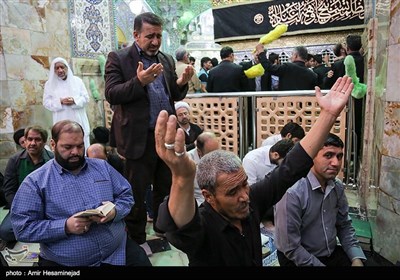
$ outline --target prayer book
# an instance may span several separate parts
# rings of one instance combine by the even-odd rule
[[[83,211],[80,212],[74,215],[76,216],[73,217],[85,217],[96,216],[105,217],[115,206],[116,205],[111,202],[108,202],[100,206],[95,209],[90,209]]]

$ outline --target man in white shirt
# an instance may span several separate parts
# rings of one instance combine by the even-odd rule
[[[305,135],[304,129],[298,124],[293,122],[288,122],[282,129],[280,133],[280,134],[271,135],[271,136],[267,138],[262,142],[261,146],[273,145],[279,141],[283,139],[290,139],[295,143],[296,143],[302,139]]]
[[[246,155],[243,159],[243,167],[248,177],[247,181],[250,186],[255,183],[261,180],[281,162],[294,145],[293,141],[290,139],[283,139],[275,144],[261,147],[253,150],[246,154]]]

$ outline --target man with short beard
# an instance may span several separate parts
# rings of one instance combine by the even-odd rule
[[[24,180],[15,197],[11,210],[11,221],[18,240],[30,242],[40,243],[39,266],[99,266],[106,265],[152,266],[143,249],[132,240],[127,239],[124,218],[129,212],[134,202],[130,185],[124,177],[103,160],[84,157],[84,131],[78,123],[68,120],[56,122],[52,129],[51,146],[55,154],[55,158],[49,161],[39,169],[31,174]],[[96,208],[108,201],[114,203],[115,207],[106,216],[74,217],[77,213],[84,210]]]
[[[191,122],[190,121],[190,108],[189,104],[183,101],[182,101],[175,103],[175,107],[177,119],[177,128],[182,128],[185,132],[185,143],[186,151],[190,151],[196,147],[195,142],[197,138],[203,131],[203,129],[197,125]]]

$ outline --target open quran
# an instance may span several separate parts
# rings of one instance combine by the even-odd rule
[[[83,217],[96,216],[105,217],[115,206],[112,202],[108,202],[100,206],[95,209],[90,209],[83,211],[80,212],[74,215],[74,217]]]

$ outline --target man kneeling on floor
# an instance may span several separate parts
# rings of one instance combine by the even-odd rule
[[[159,218],[157,222],[157,227],[166,232],[168,241],[174,246],[187,254],[190,266],[262,266],[262,256],[260,226],[260,217],[264,216],[267,210],[280,200],[288,188],[301,178],[307,175],[313,164],[313,159],[323,144],[331,128],[346,104],[353,87],[349,78],[345,76],[336,82],[327,95],[322,96],[320,89],[316,87],[316,96],[321,109],[319,117],[305,137],[288,153],[283,162],[263,179],[250,187],[247,181],[247,176],[238,157],[231,152],[220,150],[213,151],[202,157],[196,169],[196,165],[188,156],[184,148],[184,131],[180,128],[176,131],[176,116],[168,115],[168,111],[161,111],[157,120],[155,133],[157,153],[172,171],[172,185],[169,198],[160,205]],[[198,208],[194,195],[194,181],[195,175],[205,200]]]

